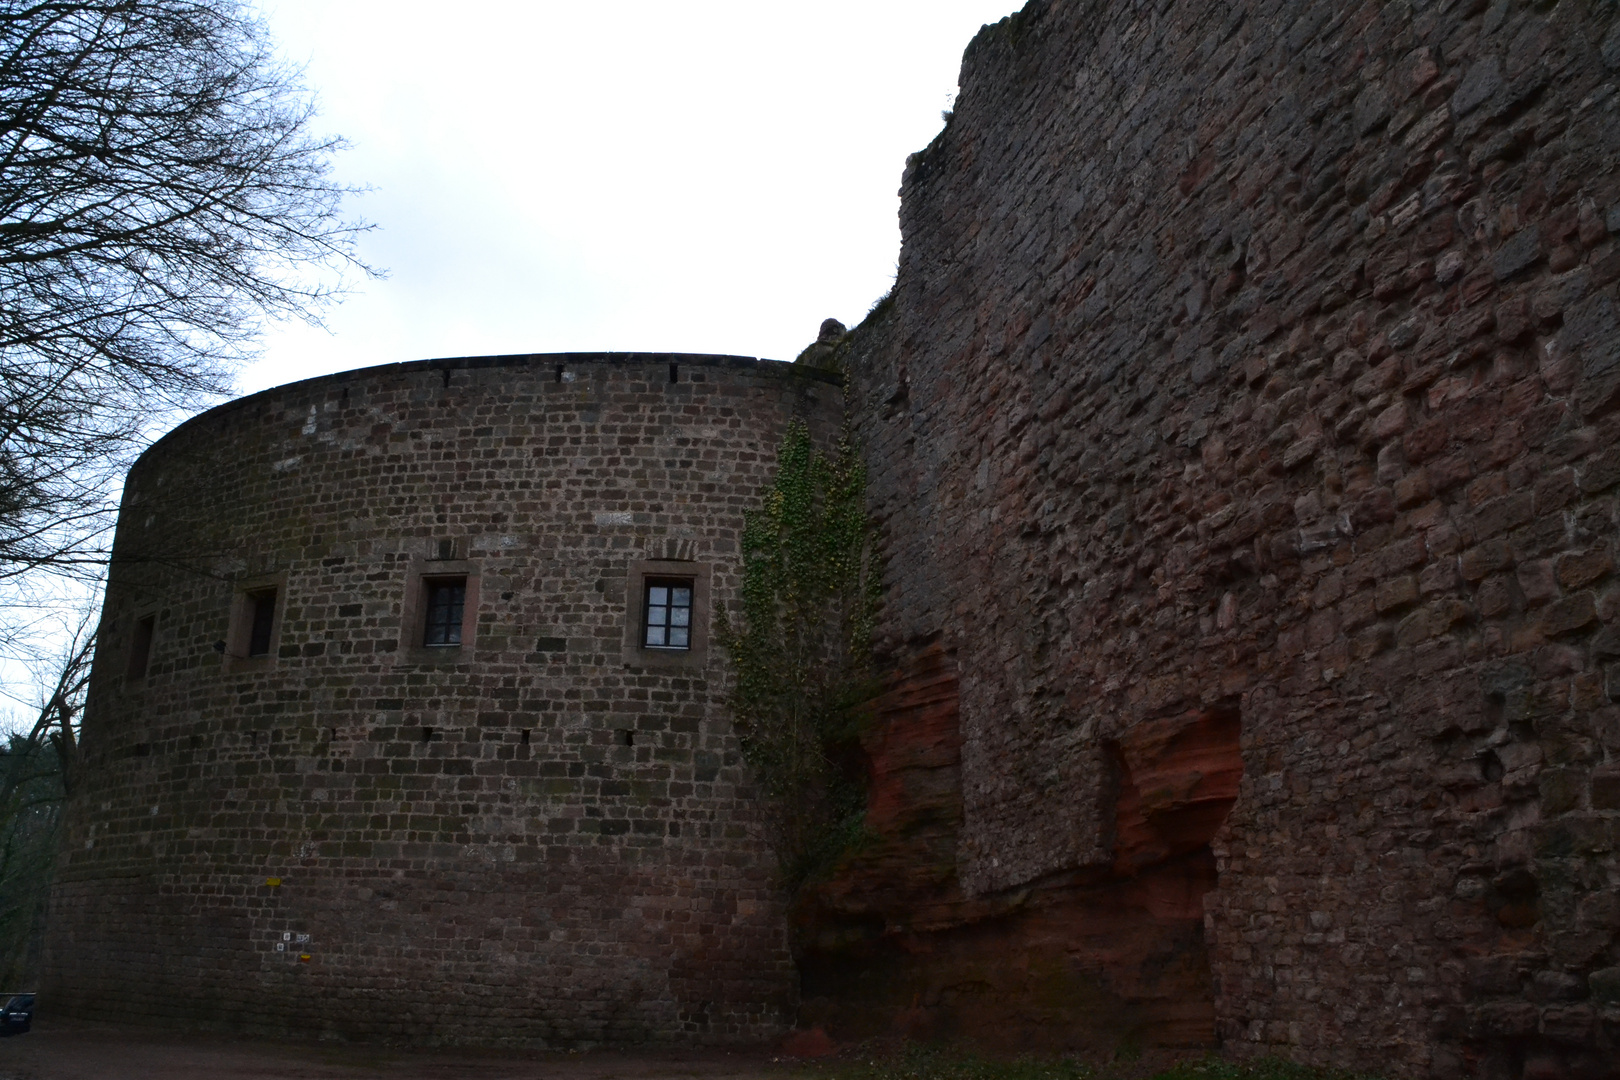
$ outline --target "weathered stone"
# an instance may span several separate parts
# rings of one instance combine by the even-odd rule
[[[1503,282],[1530,267],[1543,257],[1542,241],[1539,230],[1533,225],[1517,232],[1504,243],[1493,256],[1492,266],[1493,274],[1498,282]],[[1501,312],[1497,313],[1498,335],[1503,336],[1507,333]],[[1517,339],[1504,337],[1504,341]]]
[[[1481,1008],[1479,1014],[1480,1036],[1485,1038],[1494,1037],[1519,1037],[1535,1034],[1540,1026],[1540,1010],[1527,1002],[1495,1002]]]
[[[1586,1005],[1549,1008],[1543,1012],[1541,1030],[1544,1035],[1555,1042],[1577,1046],[1588,1045],[1592,1042],[1594,1034],[1595,1014],[1592,1008]]]
[[[1620,966],[1593,970],[1587,978],[1593,1002],[1599,1004],[1620,1004]]]
[[[1601,52],[1604,63],[1611,70],[1620,70],[1620,25],[1616,25],[1603,40]]]
[[[1417,579],[1409,575],[1380,584],[1375,594],[1374,607],[1381,615],[1398,610],[1415,602],[1419,596],[1419,589]]]
[[[1594,771],[1591,778],[1591,804],[1593,809],[1610,810],[1620,810],[1620,765],[1606,765]]]
[[[1613,572],[1613,559],[1606,543],[1583,553],[1565,555],[1558,560],[1558,578],[1560,585],[1567,589],[1580,589]]]
[[[1465,73],[1452,97],[1451,106],[1454,113],[1459,117],[1465,116],[1487,100],[1501,91],[1503,84],[1498,58],[1493,55],[1487,55],[1474,63]]]
[[[1560,345],[1578,366],[1582,379],[1578,402],[1582,413],[1593,417],[1613,407],[1620,392],[1620,320],[1617,316],[1614,301],[1606,290],[1593,293],[1566,313],[1564,328],[1560,335]]]
[[[1551,604],[1543,613],[1540,624],[1543,632],[1549,636],[1557,636],[1588,627],[1597,620],[1595,597],[1590,593],[1580,593]]]

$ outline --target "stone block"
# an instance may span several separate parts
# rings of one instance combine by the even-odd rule
[[[1591,1044],[1595,1031],[1596,1014],[1590,1005],[1575,1005],[1573,1006],[1548,1008],[1542,1015],[1542,1032],[1547,1038],[1566,1045],[1581,1046]]]
[[[1549,637],[1553,637],[1582,630],[1596,623],[1597,615],[1594,595],[1588,591],[1552,603],[1542,612],[1539,622],[1540,630]]]
[[[1573,1001],[1582,997],[1586,989],[1582,979],[1567,972],[1555,970],[1543,970],[1535,973],[1531,981],[1530,995],[1533,1000],[1546,1003]]]
[[[1606,491],[1620,481],[1620,450],[1610,449],[1596,455],[1579,468],[1579,485],[1581,491],[1590,494]]]
[[[1532,519],[1534,512],[1533,495],[1529,492],[1521,492],[1502,496],[1482,505],[1472,516],[1472,533],[1481,540],[1497,535],[1524,524]]]
[[[1486,55],[1470,66],[1457,86],[1451,101],[1452,112],[1459,117],[1465,116],[1502,91],[1504,86],[1498,58],[1493,55]]]
[[[1620,632],[1613,627],[1604,627],[1592,636],[1591,646],[1592,650],[1592,655],[1598,659],[1612,659],[1620,655]],[[1608,619],[1606,614],[1599,609],[1599,618]]]
[[[1536,1034],[1540,1024],[1540,1010],[1528,1002],[1517,1001],[1490,1002],[1479,1008],[1474,1029],[1481,1038],[1500,1037],[1513,1038]]]
[[[1410,575],[1403,575],[1394,579],[1380,583],[1375,591],[1374,608],[1381,615],[1390,613],[1413,604],[1418,600],[1420,593],[1417,577]]]
[[[1494,572],[1510,568],[1513,564],[1512,549],[1504,538],[1495,538],[1465,550],[1461,555],[1459,565],[1461,575],[1468,582],[1478,582]]]
[[[1560,814],[1579,808],[1587,787],[1587,776],[1580,771],[1568,769],[1551,769],[1543,772],[1539,778],[1540,800],[1543,813],[1549,816]]]
[[[1591,807],[1598,810],[1620,810],[1620,765],[1602,765],[1592,773],[1590,789]],[[1610,693],[1612,698],[1620,688],[1616,686],[1616,674],[1620,669],[1620,665],[1610,665]]]
[[[1592,1001],[1599,1005],[1609,1005],[1620,1004],[1620,966],[1595,970],[1588,975],[1588,982]]]
[[[1566,589],[1581,589],[1613,572],[1613,559],[1607,544],[1601,544],[1585,552],[1568,554],[1559,558],[1557,564],[1558,583]]]
[[[1493,255],[1492,272],[1497,282],[1503,282],[1517,275],[1541,260],[1543,256],[1542,239],[1538,227],[1530,226],[1514,234]],[[1498,336],[1502,335],[1504,328],[1500,310],[1498,316]]]
[[[1584,415],[1598,415],[1613,402],[1613,384],[1620,375],[1620,322],[1610,290],[1604,289],[1593,293],[1567,310],[1559,339],[1562,350],[1578,363],[1582,381],[1578,402]]]
[[[1533,606],[1545,603],[1559,596],[1560,592],[1557,582],[1556,565],[1552,560],[1536,560],[1522,563],[1518,566],[1516,574],[1517,580],[1526,602]]]

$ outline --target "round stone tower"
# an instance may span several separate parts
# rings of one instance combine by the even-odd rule
[[[376,367],[291,384],[224,405],[186,422],[143,455],[127,481],[84,727],[84,764],[73,791],[52,900],[44,1007],[63,1014],[341,1037],[559,1045],[599,1042],[746,1041],[781,1030],[796,994],[782,909],[753,796],[723,704],[728,675],[712,631],[715,609],[734,594],[743,517],[773,473],[776,447],[791,417],[826,437],[842,416],[838,377],[780,363],[711,355],[510,355]]]

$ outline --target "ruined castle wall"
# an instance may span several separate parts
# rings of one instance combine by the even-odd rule
[[[726,712],[724,656],[712,640],[682,656],[638,650],[629,630],[645,572],[698,580],[699,627],[733,594],[743,513],[769,479],[786,422],[799,415],[823,435],[837,427],[843,396],[835,381],[783,365],[737,358],[574,355],[439,361],[356,371],[275,389],[204,413],[153,446],[129,475],[84,730],[85,767],[73,790],[50,914],[45,1004],[53,1013],[325,1036],[566,1045],[606,1041],[733,1041],[765,1038],[790,1020],[796,986],[772,864]],[[421,581],[450,573],[467,577],[466,644],[437,651],[419,646]],[[248,589],[278,589],[276,640],[269,658],[246,658],[233,616]],[[145,673],[130,668],[142,619],[153,631]]]
[[[943,747],[937,764],[904,775],[954,778],[919,847],[897,831],[886,849],[910,867],[857,865],[825,901],[895,946],[889,973],[926,970],[967,931],[999,932],[998,911],[1034,911],[1044,890],[1136,880],[1176,845],[1142,840],[1150,826],[1195,839],[1213,822],[1199,943],[1164,941],[1163,958],[1205,949],[1212,1030],[1228,1047],[1410,1075],[1613,1076],[1620,1049],[1620,697],[1620,588],[1613,577],[1620,453],[1620,174],[1620,25],[1614,5],[1584,0],[1327,3],[1323,0],[1035,0],[968,48],[954,116],[904,176],[899,281],[854,342],[862,428],[889,556],[883,648],[895,673],[891,701],[944,685],[940,656],[954,664],[956,701],[892,710],[873,748],[884,776],[906,763],[884,747]],[[1104,989],[1121,970],[1076,932],[1039,941]],[[995,982],[954,972],[910,999],[937,1004]],[[1216,745],[1229,735],[1240,749],[1240,780]],[[941,838],[955,837],[954,865],[938,866]]]

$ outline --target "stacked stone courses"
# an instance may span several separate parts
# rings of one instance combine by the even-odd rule
[[[723,652],[645,655],[631,632],[642,564],[689,574],[718,603],[734,593],[743,514],[769,479],[786,422],[799,416],[823,437],[837,426],[843,399],[837,378],[749,358],[667,355],[554,355],[445,360],[368,369],[281,387],[218,408],[184,424],[143,455],[127,482],[84,730],[85,770],[74,790],[51,909],[48,997],[61,1012],[318,1036],[561,1046],[605,1042],[738,1042],[770,1036],[791,1020],[794,986],[779,891],[724,703]],[[449,569],[468,577],[467,644],[437,653],[420,647],[409,624],[415,579]],[[276,587],[279,623],[272,657],[247,659],[231,641],[232,608],[245,587]],[[145,676],[129,666],[141,619],[153,620]]]
[[[889,566],[882,646],[900,671],[943,648],[959,668],[961,813],[952,878],[970,922],[1001,903],[1029,909],[1060,883],[1121,871],[1121,754],[1180,716],[1240,716],[1243,780],[1212,846],[1219,878],[1203,899],[1216,1035],[1229,1049],[1412,1076],[1614,1077],[1620,1067],[1620,590],[1614,578],[1620,450],[1620,24],[1613,3],[1453,0],[1335,4],[1313,0],[1039,0],[980,35],[966,53],[955,111],[936,141],[909,161],[902,190],[903,249],[895,292],[854,338],[855,385]]]

